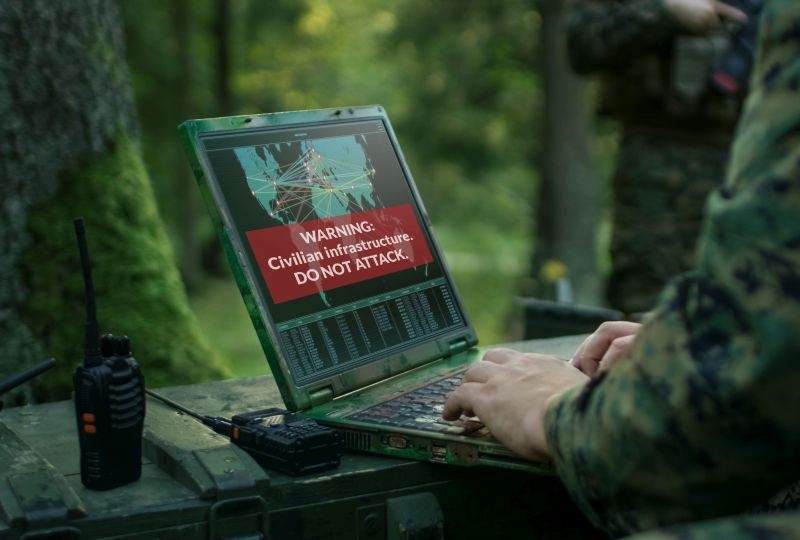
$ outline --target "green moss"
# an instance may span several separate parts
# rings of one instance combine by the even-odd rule
[[[228,375],[219,356],[200,333],[177,270],[169,242],[156,209],[155,199],[137,147],[126,134],[119,134],[107,153],[92,156],[63,175],[57,195],[31,209],[28,216],[28,229],[31,240],[23,259],[23,270],[29,294],[23,317],[50,355],[57,357],[58,366],[37,381],[35,392],[40,399],[66,398],[71,390],[71,373],[83,354],[83,337],[85,314],[82,277],[72,218],[84,217],[92,264],[101,333],[126,334],[131,338],[134,355],[142,368],[148,386],[155,387],[167,384],[186,384],[221,378]]]
[[[64,171],[75,167],[80,161],[104,154],[118,130],[135,135],[138,127],[116,2],[109,0],[55,0],[44,2],[7,0],[0,9],[0,117],[3,121],[0,125],[0,207],[0,307],[0,378],[42,361],[45,354],[53,352],[41,332],[54,333],[54,322],[47,313],[32,312],[37,326],[35,331],[22,319],[32,304],[42,304],[37,292],[26,288],[53,254],[40,255],[28,228],[28,212],[63,189]],[[3,396],[7,404],[23,402],[30,398],[26,385],[18,391]],[[91,52],[102,44],[102,54]],[[35,261],[24,266],[25,256]]]

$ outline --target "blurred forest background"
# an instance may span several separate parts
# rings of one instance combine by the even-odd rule
[[[508,0],[501,3],[478,0],[400,0],[389,3],[377,0],[225,0],[156,2],[152,0],[120,1],[128,59],[141,128],[142,152],[193,308],[205,333],[230,361],[234,374],[262,374],[266,365],[175,133],[177,124],[189,118],[379,103],[386,107],[435,228],[439,240],[482,343],[496,343],[520,338],[521,313],[514,300],[519,295],[549,296],[553,280],[567,271],[562,256],[534,252],[539,179],[547,168],[547,157],[559,153],[545,144],[546,112],[544,107],[549,58],[559,61],[558,50],[547,55],[543,19],[549,7],[559,12],[561,1]],[[599,205],[596,175],[589,174],[583,186],[570,186],[567,191],[581,190],[594,208],[586,209],[582,245],[575,247],[591,282],[576,287],[578,299],[589,304],[598,302],[595,241],[603,242],[595,223]],[[590,144],[604,157],[613,154],[613,133]],[[566,167],[578,162],[591,167],[582,151],[567,148]],[[581,115],[581,87],[577,87],[566,110]],[[559,20],[554,20],[555,40],[549,47],[559,47]],[[556,124],[569,125],[568,119],[556,118]]]
[[[185,119],[380,103],[387,109],[462,298],[483,345],[521,339],[524,320],[518,297],[553,298],[559,280],[569,279],[577,304],[598,305],[606,251],[606,173],[616,153],[613,126],[595,127],[591,119],[591,89],[567,68],[563,23],[565,0],[394,0],[202,0],[10,0],[0,3],[0,196],[0,379],[52,355],[57,367],[18,392],[13,402],[68,398],[72,390],[71,374],[84,353],[84,290],[72,219],[83,216],[93,265],[100,332],[127,333],[151,387],[265,373],[268,368],[185,157],[176,128]]]

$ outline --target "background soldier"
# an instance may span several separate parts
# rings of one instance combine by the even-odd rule
[[[722,182],[728,153],[751,60],[760,0],[743,0],[742,5],[748,13],[714,0],[573,0],[568,23],[569,59],[577,73],[600,73],[599,113],[617,119],[622,134],[612,189],[613,194],[611,255],[612,265],[605,293],[611,307],[630,313],[649,310],[667,279],[689,268],[700,226],[705,196]],[[730,39],[731,24],[735,24],[734,39]]]

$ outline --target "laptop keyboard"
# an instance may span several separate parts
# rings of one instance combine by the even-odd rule
[[[401,427],[434,432],[468,435],[484,427],[483,423],[477,420],[463,416],[455,421],[445,421],[441,416],[446,398],[460,385],[463,375],[463,371],[409,391],[396,397],[355,413],[348,415],[350,419],[390,426]]]

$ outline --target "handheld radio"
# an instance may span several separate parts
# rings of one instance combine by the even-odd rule
[[[89,489],[108,490],[137,480],[141,474],[142,435],[145,411],[144,380],[141,372],[131,353],[130,342],[127,336],[99,335],[91,270],[83,220],[77,217],[74,222],[80,253],[84,279],[87,317],[85,327],[85,357],[73,373],[74,398],[80,448],[81,482]]]

